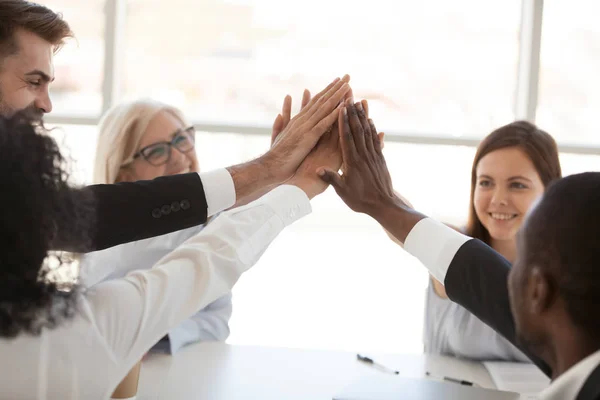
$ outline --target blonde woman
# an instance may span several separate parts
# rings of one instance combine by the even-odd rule
[[[199,171],[199,167],[195,147],[195,134],[193,128],[178,109],[156,101],[144,99],[121,104],[108,111],[100,123],[94,170],[94,184],[105,184],[152,179],[157,177]],[[82,258],[81,274],[84,285],[91,286],[101,281],[122,277],[134,270],[150,268],[163,257],[203,229],[202,225],[164,235],[130,243],[88,254]],[[228,322],[232,313],[231,292],[215,301],[173,329],[153,347],[154,351],[173,353],[183,346],[197,341],[224,341],[229,335]],[[137,391],[139,363],[121,385],[120,390],[128,393]],[[170,209],[157,209],[157,217],[186,207],[185,199],[180,202],[171,204]],[[116,398],[129,397],[119,395],[119,388],[112,397]]]

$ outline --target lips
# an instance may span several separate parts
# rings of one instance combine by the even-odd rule
[[[493,213],[488,213],[488,214],[492,219],[502,221],[508,221],[513,219],[517,217],[518,216],[517,214],[503,213],[497,213],[491,212]]]
[[[500,213],[488,213],[489,216],[493,219],[497,221],[509,221],[514,219],[517,218],[518,214]]]

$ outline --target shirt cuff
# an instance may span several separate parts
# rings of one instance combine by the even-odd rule
[[[225,168],[199,174],[203,186],[207,205],[207,217],[212,216],[222,211],[231,207],[235,204],[236,200],[235,188],[233,180],[229,172]]]
[[[296,186],[292,185],[281,185],[263,196],[260,200],[260,202],[267,204],[282,221],[287,227],[299,219],[311,213],[312,210],[310,200],[304,191]]]
[[[418,222],[409,233],[405,241],[404,249],[419,260],[429,271],[433,277],[443,284],[448,269],[454,257],[462,245],[471,239],[471,238],[458,232],[444,224],[429,218],[425,218]]]

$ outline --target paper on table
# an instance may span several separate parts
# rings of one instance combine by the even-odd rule
[[[506,362],[483,362],[498,390],[505,390],[519,393],[524,395],[520,398],[533,399],[537,397],[534,397],[550,385],[550,379],[546,376],[533,364]]]

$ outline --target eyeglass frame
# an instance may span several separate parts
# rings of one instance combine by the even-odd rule
[[[194,126],[189,126],[183,129],[179,129],[172,134],[173,138],[169,141],[162,141],[153,143],[148,145],[144,147],[138,151],[126,162],[121,165],[121,167],[125,167],[131,164],[136,160],[141,157],[145,161],[154,166],[160,166],[169,163],[173,149],[174,148],[183,154],[189,153],[190,151],[194,150],[195,146],[195,137],[196,131]],[[155,164],[149,161],[143,153],[146,149],[156,146],[157,145],[167,145],[169,150],[167,158],[165,161],[159,164]],[[192,142],[192,146],[189,150],[185,151],[180,150],[174,143],[177,138],[187,133]]]

